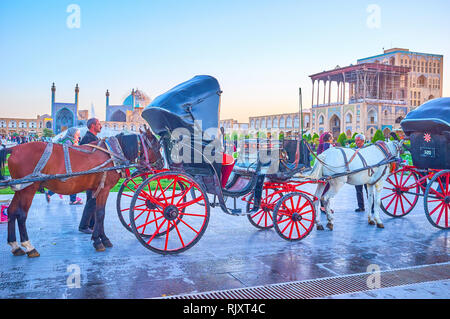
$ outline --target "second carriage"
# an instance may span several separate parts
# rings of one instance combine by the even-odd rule
[[[203,236],[208,224],[212,207],[220,207],[225,213],[236,216],[246,216],[255,227],[263,229],[274,228],[282,238],[290,241],[301,240],[312,232],[315,220],[314,196],[300,188],[305,184],[313,182],[292,179],[294,175],[309,166],[309,154],[305,144],[287,140],[282,148],[288,151],[279,159],[278,155],[271,157],[281,161],[281,168],[273,172],[267,170],[263,162],[258,156],[253,164],[246,167],[234,167],[233,158],[219,152],[217,131],[221,90],[216,79],[209,76],[198,76],[177,86],[156,98],[142,113],[143,118],[147,121],[153,132],[159,136],[166,162],[166,169],[155,171],[137,172],[124,181],[118,194],[117,209],[122,224],[137,237],[140,243],[152,251],[163,254],[176,254],[191,248]]]
[[[415,110],[409,113],[401,123],[402,128],[411,144],[410,151],[412,157],[413,165],[403,165],[396,167],[388,178],[384,188],[381,200],[381,208],[388,215],[395,218],[407,216],[414,208],[419,201],[419,197],[423,197],[423,204],[426,217],[433,226],[442,229],[450,229],[450,98],[438,98],[425,103]]]

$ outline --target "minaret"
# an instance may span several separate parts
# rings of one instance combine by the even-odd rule
[[[78,103],[79,89],[78,84],[76,84],[75,91],[75,102],[77,110],[78,110]]]
[[[106,92],[106,107],[109,107],[109,98],[110,94],[108,90]]]
[[[133,87],[132,91],[131,95],[132,93],[132,105],[134,111],[135,103],[135,91]]]
[[[55,103],[55,95],[56,89],[54,81],[51,88],[52,96],[52,106],[53,108],[53,104]]]
[[[78,106],[79,98],[78,100],[79,93],[79,89],[78,84],[76,84],[75,91],[75,106],[74,119],[73,126],[76,126],[78,122]]]
[[[55,115],[56,117],[54,104],[55,102],[55,95],[56,89],[54,81],[51,88],[52,95],[51,100],[51,108],[52,126],[52,130],[54,130],[56,122]]]

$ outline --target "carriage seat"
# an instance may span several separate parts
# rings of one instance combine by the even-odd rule
[[[235,164],[235,160],[232,155],[224,153],[223,152],[221,171],[221,185],[223,189],[225,187],[232,172]]]

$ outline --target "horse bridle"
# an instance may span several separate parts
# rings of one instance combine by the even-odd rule
[[[142,157],[146,158],[144,162],[147,167],[151,169],[151,166],[155,164],[156,163],[164,165],[163,158],[161,157],[155,162],[154,163],[150,163],[148,152],[148,148],[149,148],[155,152],[159,152],[160,144],[155,138],[151,141],[143,134],[139,134],[138,136],[137,134],[138,153],[138,157],[139,161]]]

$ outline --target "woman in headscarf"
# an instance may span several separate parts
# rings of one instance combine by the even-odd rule
[[[331,133],[327,132],[326,132],[322,134],[319,139],[319,145],[317,151],[317,155],[321,154],[323,152],[329,148],[332,144],[332,137]]]
[[[65,135],[57,141],[59,142],[57,143],[69,145],[70,146],[74,145],[78,145],[80,137],[80,131],[77,127],[72,127],[67,130]],[[82,199],[78,197],[77,198],[77,194],[73,194],[71,195],[70,196],[70,205],[79,205],[83,204]],[[51,191],[47,191],[46,196],[47,202],[50,202],[50,198],[54,193]],[[62,198],[61,194],[60,197]]]

